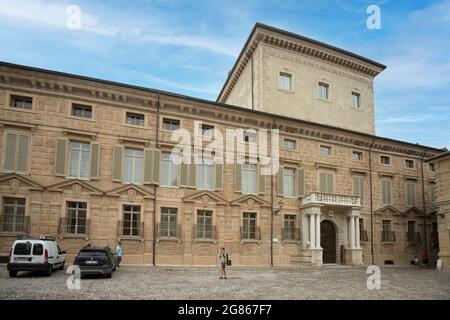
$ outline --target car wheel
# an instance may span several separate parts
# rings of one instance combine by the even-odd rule
[[[112,276],[112,272],[106,274],[106,278],[111,278]]]
[[[52,267],[51,264],[45,272],[45,274],[47,277],[51,276],[52,272]]]
[[[16,271],[9,271],[9,276],[12,277],[16,277],[18,272]]]
[[[64,261],[59,269],[62,270],[64,270],[65,265],[65,261]]]
[[[115,264],[112,270],[113,272],[116,271],[116,266]]]

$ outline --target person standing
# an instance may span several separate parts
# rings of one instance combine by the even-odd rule
[[[219,259],[221,267],[220,279],[227,279],[226,270],[227,265],[228,261],[228,254],[225,249],[225,248],[222,247],[220,250],[219,257]]]
[[[120,267],[120,264],[122,260],[123,255],[123,251],[121,246],[121,242],[118,242],[116,248],[115,252],[116,250],[117,262],[117,267]]]

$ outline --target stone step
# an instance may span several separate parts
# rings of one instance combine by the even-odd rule
[[[291,255],[290,260],[291,260],[291,264],[311,264],[311,256],[305,255]]]

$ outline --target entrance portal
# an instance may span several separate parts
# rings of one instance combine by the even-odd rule
[[[320,230],[321,246],[323,249],[323,263],[336,263],[336,231],[333,223],[327,220],[323,220],[320,225]]]

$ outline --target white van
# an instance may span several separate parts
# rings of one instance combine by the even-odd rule
[[[61,251],[55,240],[56,239],[44,238],[39,239],[21,239],[15,241],[10,251],[9,262],[7,265],[7,269],[11,277],[17,276],[18,271],[43,271],[49,277],[54,269],[64,269],[65,259],[65,251]]]

